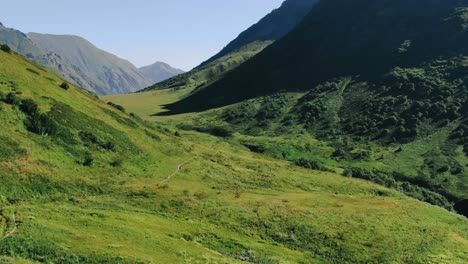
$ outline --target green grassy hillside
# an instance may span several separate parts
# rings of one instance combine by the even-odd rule
[[[194,132],[176,132],[169,126],[156,126],[124,113],[121,107],[104,103],[92,95],[73,86],[62,85],[62,80],[13,53],[0,52],[0,125],[0,179],[0,262],[23,263],[336,263],[466,263],[468,243],[467,220],[443,209],[419,202],[400,193],[366,181],[343,177],[334,173],[305,169],[249,151],[246,147],[232,144],[218,138]]]
[[[250,138],[245,144],[255,151],[259,151],[309,167],[316,167],[301,159],[324,162],[347,169],[347,175],[367,179],[404,192],[424,201],[448,208],[454,206],[461,213],[466,212],[468,177],[466,170],[468,150],[468,94],[467,9],[464,1],[418,0],[404,1],[362,0],[346,3],[333,0],[325,0],[320,2],[297,28],[284,38],[274,43],[248,61],[217,80],[165,107],[169,110],[158,114],[164,115],[205,110],[237,103],[213,114],[202,114],[199,120],[185,120],[178,127],[228,136],[232,130]],[[317,140],[328,147],[327,151],[312,155],[302,142],[309,138]],[[273,137],[277,143],[265,142],[263,137]],[[129,100],[121,99],[123,105]]]

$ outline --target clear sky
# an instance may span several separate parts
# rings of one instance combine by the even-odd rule
[[[0,21],[6,26],[26,32],[79,35],[87,39],[100,48],[106,50],[130,61],[138,66],[144,66],[159,61],[164,61],[176,67],[188,70],[215,54],[241,32],[256,22],[272,10],[280,6],[283,0],[43,0],[11,0],[3,2],[0,9]]]

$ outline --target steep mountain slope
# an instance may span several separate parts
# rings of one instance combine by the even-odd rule
[[[288,36],[266,49],[260,54],[221,80],[191,97],[171,107],[175,111],[198,111],[241,101],[241,100],[282,90],[293,91],[307,91],[322,82],[335,78],[350,76],[360,76],[360,80],[366,81],[380,79],[395,67],[417,67],[440,58],[448,58],[467,54],[466,11],[467,1],[415,0],[408,1],[364,0],[343,3],[337,0],[326,0],[320,2],[300,25]]]
[[[247,261],[257,263],[361,263],[375,261],[383,263],[465,263],[468,243],[467,220],[439,208],[418,202],[399,193],[365,181],[342,177],[333,173],[308,170],[249,152],[244,147],[230,145],[215,138],[196,133],[174,133],[166,127],[156,127],[124,113],[119,106],[105,104],[93,95],[76,87],[59,86],[64,81],[14,53],[0,52],[0,203],[0,260],[15,263],[41,262],[56,263],[242,263]]]
[[[347,175],[366,179],[413,194],[416,198],[435,204],[450,207],[449,203],[453,203],[460,213],[466,212],[468,176],[465,166],[468,162],[468,89],[468,1],[416,0],[407,1],[361,0],[346,2],[334,0],[322,0],[297,29],[218,81],[169,107],[173,113],[202,110],[244,101],[240,104],[217,111],[217,115],[190,126],[204,132],[204,127],[217,122],[231,130],[252,136],[247,144],[255,151],[269,152],[276,157],[301,162],[300,158],[313,159],[347,168]],[[315,137],[328,146],[328,150],[314,153],[297,139]],[[434,199],[423,194],[427,191],[438,193],[443,199]],[[273,144],[261,137],[279,137],[280,143]],[[413,191],[419,188],[427,190]]]
[[[208,64],[218,59],[238,50],[244,46],[255,41],[264,41],[273,42],[283,37],[298,25],[318,1],[319,0],[286,0],[279,8],[274,10],[263,18],[260,21],[243,32],[235,39],[231,42],[217,54],[212,57],[205,62],[200,65],[202,66]]]
[[[59,56],[51,52],[49,52],[40,48],[29,39],[26,34],[14,29],[8,28],[0,24],[0,42],[9,45],[13,50],[22,54],[32,60],[40,64],[45,65],[64,78],[87,90],[92,90],[91,86],[86,79],[86,78],[78,69],[74,68],[67,63]]]
[[[234,69],[255,55],[269,45],[282,37],[292,30],[304,17],[312,8],[316,4],[317,0],[288,0],[283,3],[281,7],[273,11],[262,19],[256,24],[240,34],[236,39],[232,41],[220,52],[194,69],[184,74],[160,83],[154,85],[143,90],[144,91],[158,90],[174,88],[179,89],[188,89],[187,94],[196,87],[200,89],[209,84],[221,78],[228,72]]]
[[[142,90],[141,92],[151,91],[155,90],[174,89],[178,90],[183,89],[187,90],[187,94],[191,92],[196,88],[201,88],[223,77],[225,74],[234,69],[261,51],[273,42],[269,41],[255,41],[247,45],[214,61],[187,72],[153,85]]]
[[[184,73],[184,71],[179,69],[172,68],[169,64],[162,62],[157,62],[151,65],[139,68],[138,70],[143,77],[150,82],[154,84],[165,80],[177,75]]]
[[[40,34],[36,33],[29,33],[28,36],[33,42],[43,49],[50,51],[59,55],[70,64],[79,69],[89,78],[90,84],[96,93],[100,94],[125,93],[133,92],[143,87],[147,87],[153,83],[146,80],[136,67],[129,62],[105,51],[99,49],[87,40],[77,36]]]

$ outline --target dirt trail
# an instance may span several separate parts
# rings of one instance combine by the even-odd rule
[[[17,227],[16,216],[16,214],[13,214],[13,218],[14,228],[2,238],[1,237],[0,241],[4,240],[9,237],[13,235],[17,230],[18,225]]]
[[[198,155],[195,155],[195,156],[188,160],[182,163],[178,164],[176,169],[175,172],[170,175],[164,180],[159,183],[159,185],[165,183],[169,181],[174,177],[181,171],[182,167],[194,160],[198,158]]]

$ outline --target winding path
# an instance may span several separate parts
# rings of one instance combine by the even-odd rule
[[[16,214],[13,214],[13,216],[14,228],[2,238],[1,237],[0,241],[2,241],[11,236],[17,231],[17,226],[18,228],[16,220]]]
[[[167,178],[159,183],[160,184],[161,184],[165,183],[169,181],[174,177],[181,171],[182,167],[194,160],[198,158],[198,155],[195,155],[195,156],[188,160],[180,164],[178,164],[176,169],[174,173],[170,174]]]

